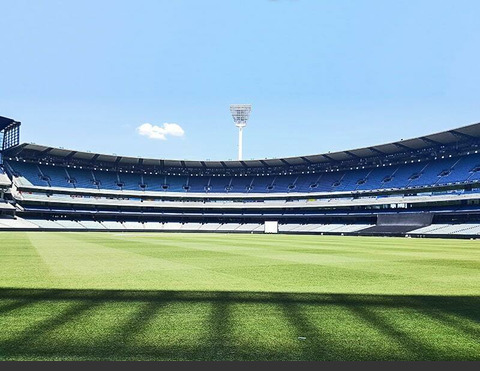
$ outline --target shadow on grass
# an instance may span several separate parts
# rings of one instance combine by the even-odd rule
[[[0,293],[0,360],[54,359],[77,360],[480,360],[480,296],[420,296],[227,292],[152,291],[4,289]]]

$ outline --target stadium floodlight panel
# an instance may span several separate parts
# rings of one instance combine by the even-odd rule
[[[245,127],[249,118],[251,110],[251,104],[233,104],[231,105],[230,106],[230,110],[236,126],[239,127]]]

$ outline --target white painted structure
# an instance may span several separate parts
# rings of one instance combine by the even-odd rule
[[[265,221],[264,228],[264,233],[271,233],[275,234],[278,233],[278,221]]]
[[[251,104],[230,104],[230,110],[235,124],[239,129],[238,153],[238,159],[240,162],[243,158],[243,129],[247,124],[251,110]]]

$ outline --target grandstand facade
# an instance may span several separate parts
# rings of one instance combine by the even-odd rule
[[[139,158],[91,153],[19,142],[18,138],[3,147],[0,169],[0,228],[30,230],[118,230],[251,232],[263,233],[265,222],[277,222],[279,233],[310,233],[371,235],[475,237],[480,234],[480,123],[417,138],[358,149],[315,155],[273,159],[241,161],[191,161]],[[14,122],[18,131],[19,122],[2,118],[6,128]]]

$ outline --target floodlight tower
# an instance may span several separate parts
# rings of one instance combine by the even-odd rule
[[[240,161],[242,160],[243,140],[243,129],[247,124],[251,110],[251,104],[230,104],[230,110],[235,124],[239,129],[238,155],[238,160]]]

